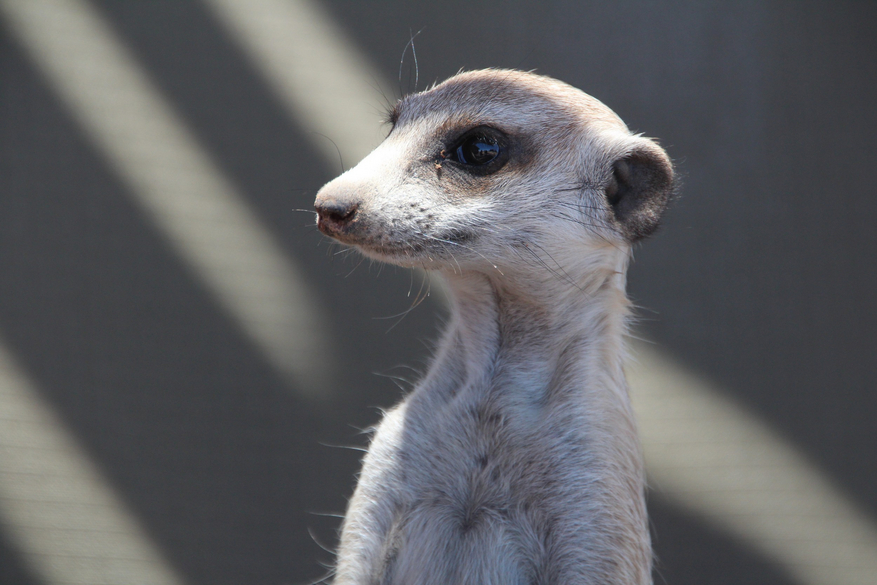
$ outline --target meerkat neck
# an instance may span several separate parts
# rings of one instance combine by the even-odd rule
[[[435,393],[437,411],[443,401],[465,401],[471,405],[491,404],[501,411],[507,425],[519,437],[533,437],[532,444],[520,447],[533,450],[532,457],[540,457],[540,436],[566,436],[587,447],[587,464],[568,473],[588,475],[591,492],[587,496],[594,509],[608,511],[591,524],[593,542],[613,542],[612,548],[603,552],[617,565],[612,574],[618,583],[650,583],[651,548],[646,519],[642,455],[623,371],[625,323],[628,305],[624,291],[624,270],[610,273],[601,281],[580,289],[575,287],[550,294],[479,274],[451,275],[448,280],[453,296],[453,312],[446,336],[422,390]],[[453,387],[430,382],[455,380]]]
[[[616,268],[576,282],[541,282],[525,278],[519,280],[509,276],[495,277],[481,273],[451,274],[447,278],[452,298],[452,313],[445,344],[454,346],[455,368],[464,370],[467,385],[503,376],[514,382],[508,391],[521,390],[532,394],[532,399],[547,399],[551,396],[536,396],[541,393],[550,393],[572,383],[599,391],[605,389],[626,404],[627,398],[623,369],[625,354],[624,337],[629,310],[625,290],[626,255]],[[562,369],[577,374],[564,380]]]

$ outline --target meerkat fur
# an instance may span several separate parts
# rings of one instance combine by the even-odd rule
[[[651,583],[651,548],[645,508],[643,462],[623,369],[629,304],[625,291],[631,244],[653,232],[673,190],[673,169],[667,154],[653,141],[630,132],[618,116],[596,99],[558,80],[508,69],[464,72],[422,93],[404,96],[390,113],[391,133],[368,157],[321,189],[315,203],[319,230],[379,261],[441,273],[451,294],[451,317],[427,373],[408,396],[385,415],[373,438],[343,524],[334,580],[335,585],[515,585],[592,584],[641,585]]]

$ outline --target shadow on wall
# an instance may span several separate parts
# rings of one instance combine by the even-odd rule
[[[0,41],[0,167],[4,196],[0,200],[0,417],[0,578],[47,583],[145,581],[156,583],[285,583],[318,572],[314,559],[327,557],[310,538],[332,543],[335,521],[309,512],[342,512],[359,455],[319,444],[364,444],[363,429],[399,394],[389,381],[370,374],[403,363],[421,366],[435,325],[433,299],[400,321],[371,319],[403,312],[419,286],[403,271],[361,265],[315,235],[308,213],[316,188],[337,172],[338,156],[350,166],[380,141],[383,100],[412,80],[391,80],[410,32],[428,26],[417,40],[420,79],[444,78],[461,66],[533,67],[584,88],[613,106],[632,126],[661,137],[686,174],[685,196],[671,213],[664,233],[641,249],[631,280],[633,295],[647,308],[644,330],[674,355],[645,350],[631,378],[656,495],[654,520],[661,582],[867,583],[875,570],[875,419],[877,369],[861,350],[874,344],[874,260],[877,205],[869,190],[875,117],[874,6],[862,2],[788,8],[780,4],[665,6],[511,2],[500,14],[491,6],[257,0],[253,2],[143,3],[0,0],[4,36]]]

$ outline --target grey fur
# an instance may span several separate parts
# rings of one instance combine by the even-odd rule
[[[336,585],[651,584],[651,551],[645,511],[642,459],[623,371],[628,304],[624,289],[631,242],[652,232],[667,202],[673,177],[671,161],[653,141],[631,134],[621,120],[599,101],[559,81],[518,71],[488,70],[460,74],[426,92],[402,99],[391,116],[394,126],[386,141],[354,168],[325,186],[317,195],[318,225],[323,232],[379,260],[442,272],[452,294],[452,316],[429,371],[416,389],[384,417],[373,439],[344,523],[335,577]],[[450,151],[465,132],[481,125],[497,130],[503,138],[502,168],[473,169],[455,161]]]

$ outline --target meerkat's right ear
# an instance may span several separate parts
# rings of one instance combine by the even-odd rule
[[[628,240],[633,242],[652,234],[658,226],[661,217],[668,204],[674,189],[674,173],[672,163],[663,149],[650,140],[637,137],[635,147],[613,162],[611,177],[605,191],[605,195],[620,228]]]

